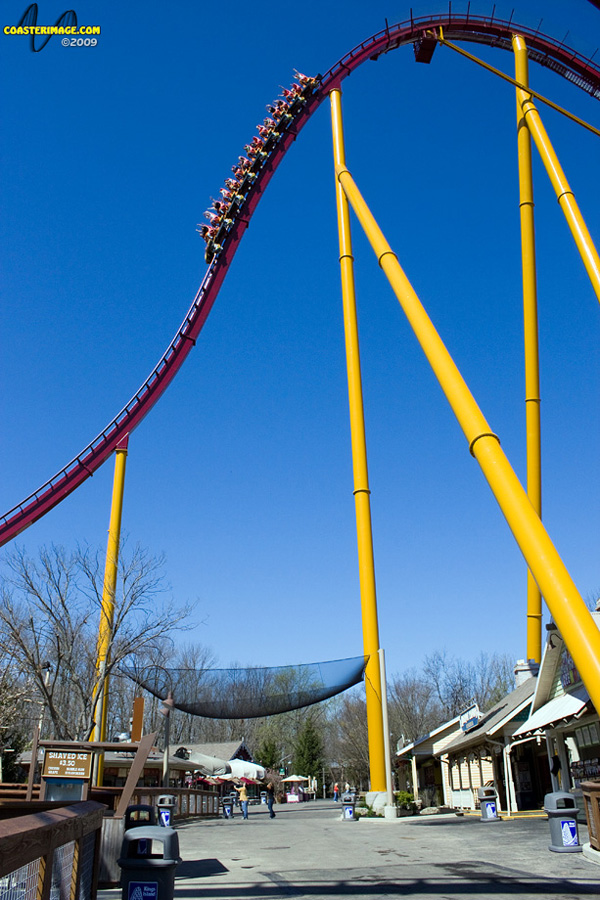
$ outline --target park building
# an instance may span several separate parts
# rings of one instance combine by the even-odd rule
[[[555,624],[547,624],[548,636],[528,718],[518,726],[513,736],[513,743],[521,747],[536,746],[543,749],[545,768],[548,773],[548,791],[572,791],[581,807],[583,803],[581,782],[600,782],[600,720],[566,646]],[[600,609],[591,613],[596,625],[600,628]]]
[[[493,787],[497,791],[499,810],[509,813],[543,807],[545,794],[555,791],[573,792],[579,806],[583,808],[582,782],[600,783],[600,718],[591,701],[571,656],[555,624],[547,626],[548,636],[538,674],[534,663],[519,662],[515,668],[516,687],[489,710],[482,712],[475,706],[398,751],[396,761],[399,787],[411,790],[421,806],[444,806],[468,810],[477,809],[479,787]],[[591,614],[600,629],[600,608]]]
[[[516,688],[487,711],[480,711],[475,703],[458,716],[440,726],[424,737],[399,750],[396,757],[396,767],[406,777],[410,765],[410,780],[415,798],[421,806],[446,806],[452,808],[474,810],[478,805],[478,788],[494,785],[497,791],[500,809],[507,810],[506,790],[507,772],[511,771],[510,747],[513,733],[528,718],[536,683],[536,667],[520,662],[515,669]],[[523,775],[522,785],[535,784],[535,800],[541,803],[550,779],[539,774],[537,759],[526,758],[522,750],[523,756],[519,761]],[[518,802],[525,804],[533,800],[521,790]],[[545,751],[537,749],[537,753],[545,764]],[[529,781],[525,777],[526,770],[529,774]]]

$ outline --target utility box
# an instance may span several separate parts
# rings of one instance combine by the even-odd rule
[[[478,798],[480,802],[480,808],[481,814],[480,821],[487,823],[500,821],[497,810],[497,791],[492,787],[480,787],[478,790]]]
[[[158,820],[160,826],[169,827],[173,824],[173,819],[176,806],[176,797],[172,795],[159,795],[157,800]]]
[[[178,835],[174,830],[165,826],[140,826],[125,831],[118,864],[121,869],[122,900],[173,900],[175,871],[180,861]]]
[[[546,794],[544,800],[544,808],[547,814],[550,827],[551,843],[548,849],[554,852],[582,852],[582,847],[579,842],[577,817],[579,813],[573,794],[558,791]]]

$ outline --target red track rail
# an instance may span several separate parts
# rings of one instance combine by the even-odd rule
[[[389,27],[367,39],[339,60],[323,77],[319,86],[290,124],[262,168],[231,229],[221,252],[210,264],[192,304],[175,336],[150,375],[127,404],[96,438],[44,485],[0,518],[0,547],[49,511],[79,486],[103,464],[123,438],[135,429],[164,392],[185,361],[204,325],[251,217],[268,183],[296,136],[331,90],[336,87],[361,64],[406,44],[419,42],[428,30],[443,27],[446,37],[494,46],[512,51],[511,38],[513,33],[522,34],[527,41],[529,57],[534,61],[553,70],[600,100],[600,67],[567,46],[539,32],[512,22],[481,16],[448,14],[420,17]]]

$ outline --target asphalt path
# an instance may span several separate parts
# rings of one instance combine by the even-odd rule
[[[233,819],[190,820],[177,825],[182,861],[176,869],[175,900],[242,900],[249,897],[258,900],[336,900],[345,896],[363,900],[394,897],[446,900],[467,900],[516,898],[581,898],[600,895],[600,868],[581,854],[549,852],[550,830],[546,818],[513,819],[483,824],[478,817],[449,815],[409,817],[395,820],[363,819],[355,822],[342,820],[340,806],[328,800],[275,807],[276,819],[270,819],[265,806],[251,806],[248,820],[244,822],[238,809]],[[121,896],[120,890],[99,891],[99,900],[115,900]],[[587,841],[587,829],[580,826],[580,841]]]

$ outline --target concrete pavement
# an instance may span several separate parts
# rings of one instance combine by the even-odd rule
[[[249,820],[244,822],[238,810],[234,819],[192,820],[177,826],[182,861],[176,873],[175,900],[200,897],[209,900],[287,900],[304,897],[313,900],[331,900],[352,895],[360,900],[375,900],[386,897],[485,900],[519,897],[528,900],[600,896],[600,867],[586,860],[581,853],[551,853],[549,823],[543,818],[509,820],[486,824],[473,817],[442,816],[410,817],[393,820],[363,819],[356,822],[340,821],[340,805],[327,800],[302,804],[276,806],[276,819],[270,820],[265,806],[251,806]],[[120,899],[120,890],[100,891],[99,900]],[[580,826],[580,841],[587,841],[587,829]]]

